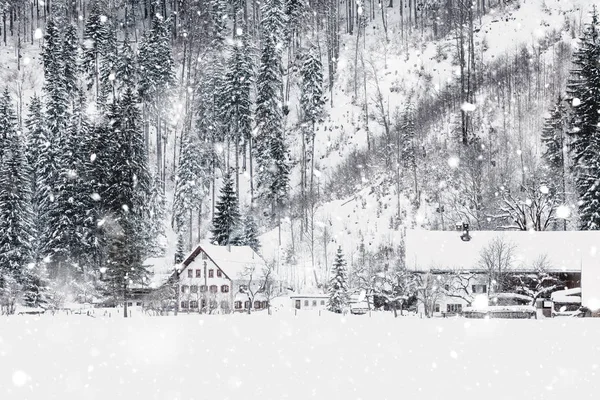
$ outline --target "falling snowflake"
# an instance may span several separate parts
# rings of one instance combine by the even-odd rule
[[[540,192],[543,194],[547,194],[549,193],[549,189],[546,185],[542,185],[540,188]]]
[[[38,40],[41,39],[42,39],[43,35],[42,30],[41,28],[37,28],[34,33],[34,38]]]
[[[456,168],[459,166],[460,160],[457,156],[451,156],[448,160],[448,165],[452,168]]]
[[[30,378],[29,377],[25,372],[21,370],[18,370],[14,372],[12,376],[12,380],[14,385],[20,387],[25,385]]]
[[[108,19],[107,16],[103,15],[101,15],[100,18],[100,22],[102,23],[106,23]]]
[[[472,112],[476,110],[476,105],[468,102],[464,102],[461,106],[461,110],[464,112]]]
[[[573,98],[572,102],[572,106],[575,107],[579,106],[581,104],[581,100],[578,98]]]
[[[557,218],[562,219],[570,218],[569,217],[571,213],[571,212],[569,207],[565,205],[560,205],[556,210],[556,214]]]

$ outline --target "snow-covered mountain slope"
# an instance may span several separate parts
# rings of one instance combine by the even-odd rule
[[[327,279],[328,268],[324,264],[330,264],[338,246],[342,246],[351,266],[360,267],[363,251],[376,252],[383,246],[398,248],[403,242],[403,228],[408,227],[435,228],[436,205],[424,201],[416,211],[410,201],[410,190],[397,195],[394,170],[381,165],[371,165],[361,177],[360,184],[353,188],[353,195],[319,204],[315,213],[315,245],[311,246],[305,233],[304,243],[300,243],[300,221],[286,220],[282,226],[261,236],[264,257],[277,261],[295,286],[312,286],[316,275],[320,283]],[[399,40],[400,13],[396,8],[388,11],[388,25],[390,42],[386,44],[380,19],[370,22],[366,29],[363,57],[368,69],[367,96],[373,114],[378,90],[376,79],[390,114],[397,108],[402,110],[410,93],[414,93],[412,101],[435,97],[460,76],[460,69],[452,63],[455,41],[452,36],[435,41],[423,39],[414,33],[408,47]],[[475,45],[482,63],[488,65],[503,57],[512,57],[524,45],[538,51],[550,71],[553,67],[554,56],[558,42],[575,47],[580,30],[594,1],[585,0],[565,1],[554,0],[544,1],[529,0],[491,9],[488,14],[475,21]],[[336,179],[336,168],[357,152],[366,152],[368,135],[377,136],[384,134],[384,128],[372,117],[368,123],[368,134],[364,121],[363,100],[354,98],[356,41],[354,36],[342,35],[342,49],[338,65],[338,74],[325,120],[316,130],[317,172],[316,180],[325,189],[329,180]],[[539,152],[539,133],[534,130],[542,124],[545,110],[555,99],[543,98],[533,116],[539,122],[527,130],[525,139]],[[423,165],[419,178],[427,181],[438,166],[446,167],[452,154],[440,152],[436,165]],[[452,121],[452,115],[439,115],[438,130],[447,131]],[[490,125],[499,124],[500,114],[490,108]],[[489,106],[490,99],[478,98],[472,109]],[[286,265],[291,247],[295,250],[296,266]],[[447,55],[446,59],[437,57],[440,47]],[[359,72],[359,93],[362,93],[362,72]],[[399,224],[393,222],[400,208],[401,220]],[[311,247],[314,253],[316,274],[312,266]],[[545,40],[551,44],[546,48],[539,44]],[[452,227],[455,221],[445,221],[446,227]],[[426,137],[436,132],[420,132]],[[561,74],[564,83],[565,71],[554,71]]]

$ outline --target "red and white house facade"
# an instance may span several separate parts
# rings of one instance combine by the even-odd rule
[[[236,311],[259,310],[266,309],[268,305],[265,297],[259,293],[254,296],[252,303],[248,292],[248,285],[251,292],[256,293],[264,282],[263,276],[267,266],[263,259],[251,248],[247,246],[218,246],[207,243],[202,243],[193,250],[178,268],[178,307],[181,312],[202,310],[211,313],[227,313]]]

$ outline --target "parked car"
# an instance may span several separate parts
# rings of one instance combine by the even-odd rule
[[[364,314],[365,314],[369,311],[369,307],[367,302],[365,301],[361,301],[353,303],[350,306],[350,310],[351,314],[359,315]]]

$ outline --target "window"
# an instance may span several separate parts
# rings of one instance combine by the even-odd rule
[[[201,269],[196,269],[196,278],[200,278],[201,276]]]
[[[181,292],[184,293],[188,293],[189,289],[189,286],[185,285],[182,285],[181,288]]]
[[[189,269],[187,270],[188,274],[188,278],[193,278],[193,270],[191,269]]]
[[[200,288],[200,292],[204,293],[205,292],[207,291],[207,286],[205,285],[201,285]]]
[[[193,293],[197,293],[198,291],[198,286],[196,285],[191,285],[190,288],[190,292]]]
[[[267,301],[263,301],[261,307],[264,309],[268,307],[268,303]]]
[[[217,307],[217,301],[213,300],[211,300],[209,304],[210,304],[210,308],[212,309],[216,309]]]
[[[261,302],[259,301],[255,301],[254,304],[254,308],[256,309],[260,309],[261,307]]]
[[[462,311],[462,305],[460,304],[447,304],[447,312],[450,313],[461,313]]]
[[[242,307],[242,302],[240,301],[236,301],[234,304],[235,309],[241,309]]]
[[[247,286],[245,285],[240,285],[239,287],[239,291],[242,292],[246,291],[247,290]]]
[[[136,306],[142,306],[142,302],[136,302]]]
[[[228,310],[229,308],[229,303],[226,301],[222,301],[220,305],[222,310]]]
[[[229,291],[229,286],[227,285],[222,285],[221,288],[221,292],[224,293],[228,293]]]
[[[487,286],[485,285],[478,284],[476,285],[472,285],[472,292],[475,294],[482,294],[487,293]]]
[[[312,302],[312,306],[315,307],[317,306],[317,300],[313,300]]]
[[[213,278],[214,276],[214,271],[213,269],[209,269],[209,273],[208,276],[209,278]]]
[[[309,306],[309,301],[307,300],[304,301],[304,306],[307,307]]]
[[[202,260],[205,260],[209,258],[207,257],[206,253],[202,252],[201,255]]]
[[[244,308],[246,309],[250,308],[250,301],[245,301],[244,304]]]
[[[300,300],[296,300],[295,303],[295,307],[296,309],[300,309],[301,307],[301,302]]]
[[[215,285],[211,285],[210,288],[210,292],[213,293],[217,293],[218,291],[218,287]]]
[[[438,313],[440,312],[440,304],[435,304],[435,312]]]
[[[325,301],[323,300],[321,300],[320,305],[323,306],[325,305]]]
[[[206,307],[206,301],[207,300],[203,299],[201,301],[201,307],[204,308]]]
[[[128,306],[130,307],[134,304],[132,302],[128,302]]]
[[[222,271],[219,269],[217,269],[217,277],[220,277],[218,278],[222,277]]]
[[[183,309],[187,309],[188,307],[188,302],[186,301],[181,301],[181,308]]]
[[[197,309],[198,307],[198,301],[190,301],[190,308],[193,309]]]

